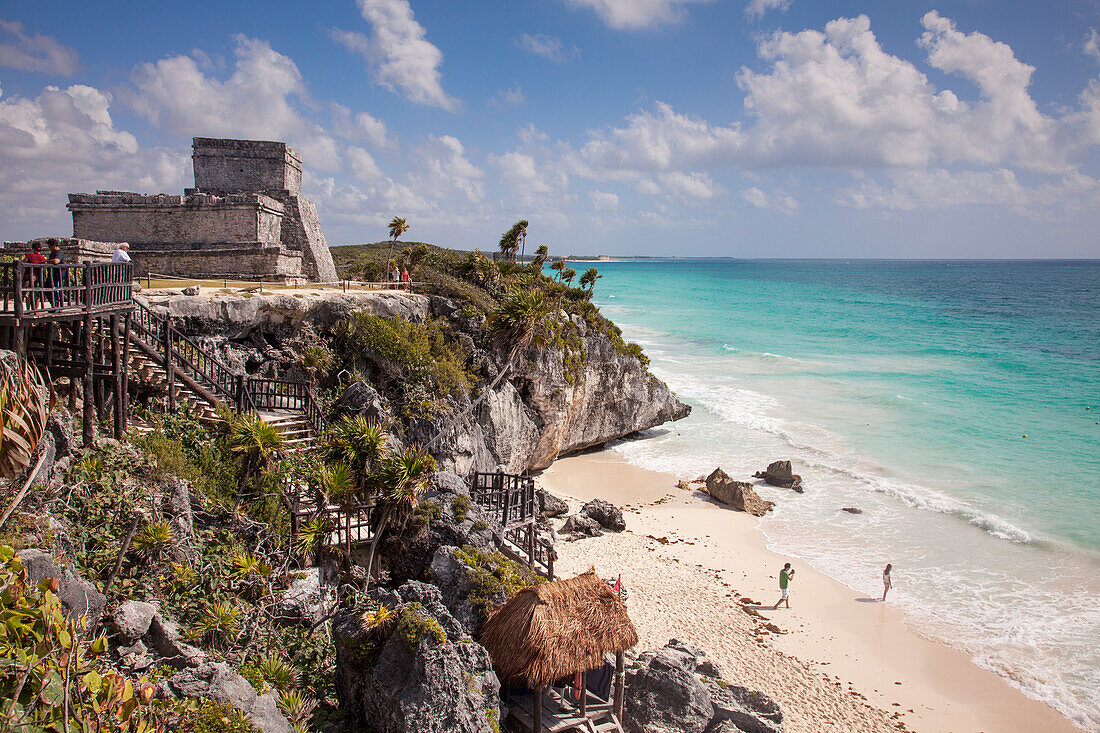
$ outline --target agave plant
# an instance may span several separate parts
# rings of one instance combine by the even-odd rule
[[[379,478],[385,489],[381,496],[381,516],[374,528],[366,565],[369,575],[380,539],[391,521],[395,519],[404,519],[415,510],[421,496],[426,489],[428,477],[436,466],[435,460],[419,446],[414,444],[384,458]]]
[[[31,466],[37,446],[46,429],[46,424],[53,406],[53,394],[51,385],[33,365],[21,358],[15,365],[0,361],[0,478],[14,478]]]
[[[302,368],[315,380],[318,374],[327,370],[332,364],[332,353],[322,345],[309,346],[305,348],[302,355]]]
[[[378,468],[387,443],[387,433],[377,421],[371,420],[362,415],[355,416],[345,415],[334,425],[329,434],[328,451],[330,458],[348,466],[353,470],[358,488],[370,491],[370,477]]]
[[[283,439],[277,429],[257,416],[249,414],[243,414],[230,420],[229,446],[232,451],[241,455],[243,460],[240,486],[237,499],[238,505],[253,475],[264,476],[272,467],[276,453],[282,447]]]
[[[261,657],[257,665],[260,672],[269,685],[280,692],[285,692],[297,686],[299,678],[298,671],[293,666],[280,656],[271,651]]]
[[[311,696],[298,690],[284,690],[279,693],[277,702],[279,708],[285,715],[296,731],[309,731],[309,723],[318,704]]]
[[[311,555],[323,544],[327,541],[328,537],[332,534],[333,528],[331,521],[322,515],[305,520],[299,527],[296,536],[294,549],[300,556],[307,557]]]
[[[132,547],[135,552],[145,558],[154,560],[159,558],[167,547],[172,543],[173,535],[171,525],[165,521],[147,524],[132,540]]]
[[[227,601],[220,601],[212,604],[208,603],[200,613],[194,626],[189,633],[190,638],[204,640],[219,646],[235,638],[241,631],[241,608]]]
[[[230,575],[233,579],[240,581],[250,580],[255,576],[266,578],[272,574],[273,570],[272,566],[248,551],[238,550],[232,557],[233,568]]]
[[[396,618],[397,613],[383,604],[379,604],[377,608],[372,611],[368,611],[363,613],[360,619],[363,630],[368,633],[372,632],[378,629],[385,629]]]

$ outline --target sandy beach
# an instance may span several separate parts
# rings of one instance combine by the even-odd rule
[[[678,477],[633,467],[612,450],[561,459],[539,477],[539,484],[570,502],[572,511],[591,498],[603,498],[624,509],[627,531],[559,544],[558,575],[569,578],[593,566],[605,578],[621,574],[629,594],[628,609],[640,635],[640,650],[657,648],[673,637],[697,645],[719,664],[729,681],[758,689],[774,697],[786,713],[785,730],[792,732],[913,730],[960,733],[1070,733],[1080,730],[1053,709],[1024,695],[1002,678],[975,665],[964,653],[925,639],[908,629],[900,612],[816,572],[800,561],[769,552],[755,517],[713,503],[698,491],[678,488]],[[778,572],[788,560],[796,567],[789,609],[771,610],[778,597]]]

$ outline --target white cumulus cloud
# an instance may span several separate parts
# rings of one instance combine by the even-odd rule
[[[426,38],[426,31],[416,20],[408,0],[357,0],[362,17],[371,25],[371,35],[338,29],[331,30],[331,37],[366,60],[373,81],[393,91],[399,92],[410,101],[454,112],[460,108],[460,103],[445,92],[442,86],[442,74],[439,68],[443,61],[443,53]]]
[[[5,211],[2,236],[11,239],[71,232],[71,219],[65,208],[67,193],[111,189],[146,191],[175,191],[183,187],[190,167],[187,155],[172,151],[142,148],[133,134],[116,126],[110,112],[111,94],[86,85],[74,85],[67,88],[48,86],[35,98],[9,97],[0,101],[0,167],[3,183],[0,187],[0,208]]]
[[[792,195],[779,191],[769,194],[757,187],[752,187],[741,192],[741,197],[748,203],[757,208],[773,210],[790,215],[796,213],[799,209],[799,203]]]
[[[524,33],[515,41],[518,45],[529,53],[546,59],[556,63],[562,63],[571,58],[580,57],[580,49],[574,46],[570,49],[558,38],[544,34],[532,34]]]
[[[353,115],[350,109],[337,103],[332,103],[332,122],[334,132],[345,139],[353,141],[364,141],[377,148],[389,148],[394,147],[395,143],[390,137],[387,126],[383,121],[365,112],[360,112]]]
[[[132,88],[126,91],[124,100],[154,126],[185,136],[218,136],[282,140],[291,144],[303,154],[307,165],[334,171],[341,166],[339,145],[325,130],[305,117],[300,110],[300,101],[309,97],[299,69],[290,58],[273,50],[268,42],[237,35],[235,49],[236,63],[231,75],[225,81],[206,74],[192,56],[175,56],[137,66],[131,77]]]
[[[758,18],[762,16],[770,10],[777,10],[786,11],[790,6],[793,0],[749,0],[745,9],[745,14],[750,18]]]
[[[610,27],[617,30],[637,30],[651,27],[659,24],[679,21],[685,16],[685,7],[692,3],[707,3],[713,0],[566,0],[573,6],[592,9]]]
[[[0,66],[27,71],[70,76],[76,72],[79,62],[79,55],[75,50],[62,44],[55,37],[38,33],[27,34],[22,23],[15,21],[0,21],[0,31],[11,38],[6,38],[0,45]]]

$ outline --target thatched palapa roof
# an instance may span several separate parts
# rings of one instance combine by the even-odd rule
[[[482,627],[479,641],[489,652],[499,677],[503,680],[523,681],[532,688],[537,688],[577,672],[597,667],[603,663],[603,654],[624,652],[638,643],[638,636],[621,599],[591,570],[577,577],[529,587],[518,592],[515,597],[494,612]]]

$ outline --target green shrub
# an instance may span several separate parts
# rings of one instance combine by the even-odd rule
[[[186,733],[253,733],[257,730],[244,715],[226,703],[212,700],[204,700],[202,706],[178,724],[174,729]]]
[[[455,556],[466,568],[466,577],[471,587],[468,598],[472,605],[486,615],[490,614],[502,593],[508,599],[521,589],[543,581],[518,563],[511,560],[499,552],[488,553],[466,544],[461,550],[455,551]]]
[[[452,503],[452,508],[457,522],[461,523],[466,521],[468,512],[471,507],[472,503],[470,498],[463,494],[459,494]]]
[[[448,639],[445,631],[434,618],[427,616],[421,604],[413,601],[402,608],[397,630],[402,636],[410,650],[415,650],[426,636],[431,636],[438,643],[442,644]]]

